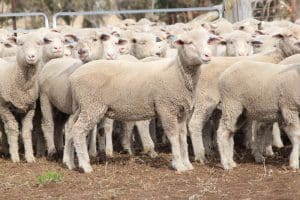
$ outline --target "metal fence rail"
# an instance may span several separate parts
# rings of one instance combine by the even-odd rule
[[[41,12],[32,12],[30,13],[21,12],[17,13],[2,13],[0,14],[0,18],[15,17],[26,17],[41,16],[44,18],[44,27],[49,28],[49,22],[48,18],[46,14]]]
[[[57,18],[63,16],[75,16],[102,15],[107,15],[126,14],[137,14],[156,13],[166,13],[183,12],[202,11],[217,11],[220,19],[221,16],[222,18],[223,6],[213,6],[211,7],[201,7],[185,8],[181,8],[161,9],[150,9],[130,10],[120,10],[100,11],[93,11],[73,12],[59,12],[55,14],[54,14],[52,18],[53,28],[56,28],[57,24]]]

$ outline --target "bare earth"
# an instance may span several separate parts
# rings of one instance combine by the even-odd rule
[[[193,163],[195,170],[179,174],[169,168],[169,162],[171,158],[170,153],[159,152],[159,158],[151,159],[146,156],[141,155],[130,158],[126,155],[116,154],[114,158],[110,159],[104,164],[93,164],[94,172],[90,174],[83,174],[76,171],[69,171],[62,164],[52,161],[48,161],[44,158],[37,159],[37,163],[31,164],[23,162],[19,164],[14,164],[9,159],[0,158],[0,199],[187,199],[191,200],[202,199],[242,199],[246,200],[257,199],[281,200],[300,199],[300,172],[290,171],[286,166],[288,163],[288,155],[291,149],[290,147],[286,147],[280,151],[276,150],[276,158],[268,158],[265,165],[261,164],[255,164],[249,152],[241,151],[244,153],[236,152],[236,159],[239,164],[238,168],[228,172],[220,169],[218,160],[211,160],[209,166],[204,166],[197,163]],[[52,183],[45,185],[38,185],[36,177],[48,171],[57,172],[63,175],[64,179],[58,183]]]

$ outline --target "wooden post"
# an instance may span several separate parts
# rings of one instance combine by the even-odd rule
[[[296,7],[296,0],[291,0],[291,6],[292,14],[291,12],[292,16],[291,14],[291,19],[294,23],[296,20],[296,10],[297,12]]]
[[[251,1],[249,0],[224,0],[225,8],[225,18],[234,23],[234,22],[243,20],[252,16],[252,12]]]
[[[11,9],[14,14],[16,11],[16,0],[11,0],[12,8]],[[16,21],[16,17],[14,17],[12,18],[13,22],[13,30],[16,30],[17,28]],[[13,34],[16,36],[16,33]]]

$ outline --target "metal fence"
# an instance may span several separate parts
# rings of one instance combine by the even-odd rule
[[[38,16],[43,17],[44,21],[44,26],[45,28],[49,28],[49,22],[48,18],[46,14],[41,12],[33,12],[29,13],[21,12],[19,13],[2,13],[0,14],[0,18],[6,18],[23,17],[36,17]]]

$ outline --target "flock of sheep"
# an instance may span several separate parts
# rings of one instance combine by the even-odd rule
[[[19,134],[22,138],[26,162],[35,162],[35,155],[43,155],[46,151],[49,157],[56,155],[58,151],[63,151],[63,162],[70,170],[75,168],[74,158],[76,150],[79,166],[85,172],[91,172],[90,156],[96,156],[98,151],[104,151],[107,156],[113,156],[113,141],[112,136],[114,120],[122,121],[122,147],[132,155],[132,132],[135,125],[137,127],[145,153],[152,157],[158,156],[155,150],[156,128],[159,124],[163,127],[164,136],[170,143],[172,151],[172,167],[179,172],[193,169],[188,152],[187,135],[191,137],[195,160],[203,163],[207,162],[205,158],[217,148],[220,154],[222,168],[231,169],[237,166],[233,159],[234,145],[233,134],[240,128],[245,135],[244,142],[247,148],[251,148],[256,161],[261,162],[265,156],[273,156],[272,145],[283,147],[280,128],[286,133],[291,142],[290,167],[299,170],[300,126],[299,122],[300,96],[300,54],[300,25],[286,21],[261,22],[251,18],[233,24],[224,19],[211,22],[199,17],[185,24],[181,23],[169,25],[159,22],[154,23],[146,19],[139,20],[125,19],[119,25],[96,28],[74,28],[66,26],[53,29],[41,29],[15,37],[12,33],[4,29],[0,29],[0,107],[2,152],[9,151],[12,162],[19,162]],[[217,109],[222,112],[221,117],[214,113]]]

